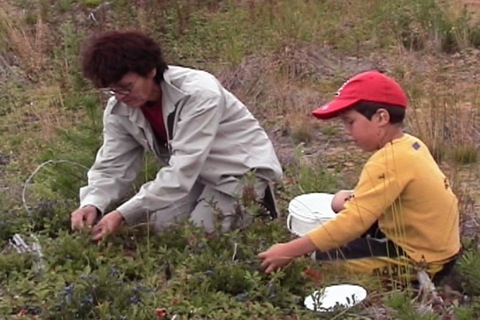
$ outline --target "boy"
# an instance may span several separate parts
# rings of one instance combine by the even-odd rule
[[[365,165],[351,197],[344,203],[344,207],[335,218],[304,236],[286,243],[277,244],[258,255],[267,274],[285,265],[294,258],[313,252],[317,261],[341,262],[350,271],[412,279],[417,268],[424,268],[432,276],[440,276],[450,271],[460,250],[458,201],[451,188],[447,179],[438,167],[425,144],[416,137],[404,133],[401,127],[407,105],[407,97],[400,85],[390,78],[376,71],[369,71],[353,77],[340,88],[333,101],[315,110],[312,115],[320,119],[340,118],[355,142],[363,151],[374,152]],[[369,229],[377,223],[382,238],[376,238]]]

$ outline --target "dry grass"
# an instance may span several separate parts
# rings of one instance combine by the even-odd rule
[[[22,65],[22,69],[31,74],[36,74],[42,72],[47,68],[50,57],[50,49],[53,44],[52,37],[53,31],[49,25],[43,22],[41,15],[37,14],[36,23],[31,29],[21,24],[21,20],[17,16],[14,20],[5,6],[0,7],[0,30],[2,30],[2,34],[5,38],[4,45],[8,44],[8,49],[13,53],[16,58],[16,63]]]

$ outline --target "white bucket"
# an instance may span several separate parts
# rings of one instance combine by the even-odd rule
[[[299,236],[303,236],[310,231],[330,220],[337,215],[335,213],[332,209],[331,205],[334,195],[326,193],[311,193],[309,194],[304,194],[296,197],[291,200],[288,207],[287,228],[293,233]]]

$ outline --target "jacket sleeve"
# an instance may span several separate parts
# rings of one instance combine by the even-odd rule
[[[137,194],[117,209],[123,216],[127,224],[135,221],[142,215],[160,210],[178,201],[190,191],[198,177],[205,161],[208,156],[217,133],[222,113],[221,108],[225,102],[224,96],[218,92],[205,90],[201,92],[194,92],[187,100],[180,111],[179,120],[171,143],[172,153],[168,166],[162,168],[158,173],[155,179],[143,185]]]
[[[119,200],[130,188],[137,177],[141,167],[144,153],[142,147],[126,130],[122,128],[115,116],[110,115],[104,117],[103,144],[98,152],[94,163],[88,173],[88,185],[80,189],[80,206],[95,205],[103,214],[109,205]]]
[[[347,202],[344,209],[333,219],[321,226],[308,233],[308,236],[318,249],[322,251],[327,251],[333,249],[338,248],[359,237],[371,227],[379,218],[394,202],[399,196],[405,186],[405,182],[398,178],[398,174],[394,168],[388,168],[383,161],[369,161],[363,169],[358,183],[355,189],[353,198]]]

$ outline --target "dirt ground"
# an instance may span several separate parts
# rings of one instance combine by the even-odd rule
[[[474,10],[478,10],[480,6],[480,0],[463,0],[463,2],[469,6],[471,6]]]

